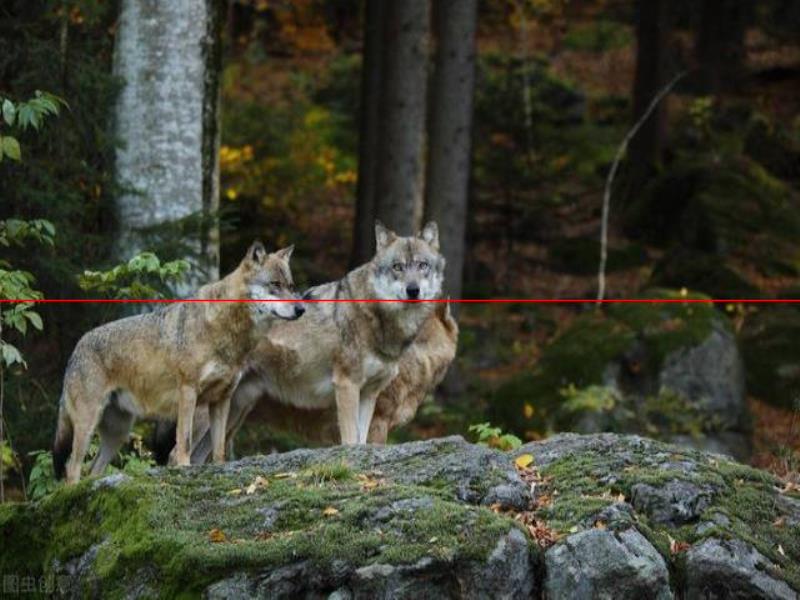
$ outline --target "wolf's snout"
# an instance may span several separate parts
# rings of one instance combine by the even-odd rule
[[[299,318],[304,314],[306,310],[304,306],[297,304],[294,308],[294,312],[295,318]]]
[[[420,289],[419,284],[413,283],[408,285],[406,289],[407,295],[409,299],[415,299],[419,298],[420,293]]]

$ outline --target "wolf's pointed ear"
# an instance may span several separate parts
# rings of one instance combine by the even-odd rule
[[[395,233],[384,226],[380,221],[376,220],[375,225],[376,247],[378,251],[379,251],[385,248],[394,241],[398,237]]]
[[[267,255],[266,250],[264,246],[260,241],[256,241],[251,245],[246,254],[246,258],[255,263],[262,263],[265,259]]]
[[[439,251],[439,238],[438,225],[433,221],[429,221],[418,235],[421,239],[431,246],[434,250]]]
[[[292,255],[294,248],[294,244],[279,250],[274,253],[276,257],[285,261],[288,263]]]

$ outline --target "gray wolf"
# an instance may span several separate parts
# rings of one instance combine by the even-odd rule
[[[175,463],[188,466],[190,459],[192,425],[196,405],[208,405],[214,462],[224,461],[224,439],[231,396],[245,368],[248,355],[271,323],[299,318],[306,310],[294,292],[289,262],[292,246],[269,255],[259,241],[250,248],[238,267],[223,279],[200,288],[196,297],[203,299],[254,299],[260,302],[188,303],[171,304],[154,312],[121,319],[98,327],[81,337],[69,361],[65,375],[53,452],[56,475],[62,477],[65,471],[68,484],[77,482],[92,435],[99,428],[101,447],[91,467],[92,475],[101,473],[127,438],[135,417],[177,419]]]
[[[431,221],[415,236],[402,237],[376,222],[376,253],[372,260],[347,274],[343,279],[311,288],[303,298],[332,300],[336,302],[309,303],[307,315],[292,328],[278,322],[253,350],[250,370],[245,374],[232,399],[234,418],[233,429],[237,428],[251,408],[264,397],[294,408],[321,411],[334,409],[340,444],[366,444],[378,396],[398,377],[402,355],[415,341],[436,307],[435,303],[424,301],[437,299],[441,293],[445,260],[439,251],[438,227]]]
[[[459,327],[449,312],[449,304],[439,302],[423,324],[414,342],[400,355],[398,374],[378,396],[367,438],[368,443],[385,445],[389,431],[411,421],[421,403],[440,384],[456,354]],[[227,438],[229,451],[229,458],[233,458],[233,442],[239,429],[249,416],[259,422],[268,423],[273,429],[294,434],[315,445],[331,445],[340,443],[335,406],[321,409],[297,408],[265,394],[257,377],[250,377],[237,392],[231,405]],[[195,418],[197,442],[191,457],[192,464],[203,464],[212,451],[207,412],[198,410]],[[163,428],[157,431],[156,447],[161,447],[160,461],[164,462],[175,441],[174,429]],[[280,352],[280,348],[271,347],[270,351]]]

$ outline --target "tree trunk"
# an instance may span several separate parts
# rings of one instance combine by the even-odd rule
[[[356,215],[351,266],[357,266],[369,260],[375,252],[375,241],[374,226],[376,217],[377,173],[380,146],[379,135],[380,120],[382,67],[384,46],[383,41],[387,0],[367,0],[365,14],[365,30],[362,68],[358,181],[356,205]]]
[[[696,44],[696,54],[699,65],[700,83],[702,92],[716,95],[736,88],[741,80],[745,55],[744,40],[747,20],[752,8],[751,0],[704,0]]]
[[[215,220],[219,193],[219,137],[218,106],[221,47],[221,24],[225,13],[223,0],[121,0],[121,10],[115,44],[114,71],[125,82],[115,109],[116,133],[121,143],[115,162],[117,180],[123,189],[116,202],[120,231],[116,252],[118,259],[125,260],[138,251],[155,250],[167,258],[184,257],[193,266],[188,281],[178,292],[187,293],[202,283],[218,276],[219,242]],[[179,248],[169,245],[170,239],[189,240]]]
[[[434,10],[437,44],[434,76],[425,213],[425,220],[435,220],[439,227],[440,244],[447,261],[445,276],[446,291],[452,298],[460,298],[462,289],[468,193],[470,175],[473,108],[475,73],[477,0],[439,0]]]
[[[429,0],[388,1],[383,43],[388,51],[384,53],[381,106],[380,148],[378,170],[379,182],[375,216],[387,226],[404,235],[410,234],[419,228],[422,212],[424,173],[425,138],[430,12]]]
[[[667,0],[637,0],[638,17],[637,22],[637,57],[633,95],[633,123],[637,122],[648,108],[653,99],[665,84],[666,57],[668,42],[668,27]],[[631,143],[630,158],[634,179],[641,183],[650,169],[660,161],[666,125],[666,114],[663,103],[659,105],[642,126]],[[638,184],[634,184],[634,189],[639,188]]]

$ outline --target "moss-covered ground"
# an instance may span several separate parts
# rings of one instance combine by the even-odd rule
[[[86,480],[73,487],[63,488],[34,505],[5,505],[0,508],[0,529],[3,541],[0,572],[51,575],[55,564],[62,564],[97,550],[86,585],[97,585],[105,597],[125,596],[124,583],[144,577],[154,582],[159,595],[198,594],[207,584],[225,574],[310,560],[319,569],[329,568],[337,560],[356,567],[374,563],[411,564],[426,556],[456,562],[485,559],[493,544],[514,525],[512,521],[485,508],[457,503],[444,481],[429,485],[397,485],[381,474],[357,472],[341,462],[311,466],[299,472],[267,474],[255,467],[244,467],[233,472],[170,469],[123,479],[112,486],[98,486],[98,480]]]
[[[664,556],[679,577],[681,568],[681,552],[674,552],[675,544],[684,549],[708,537],[737,538],[748,542],[780,568],[780,576],[800,591],[800,522],[787,517],[781,507],[782,483],[769,473],[715,456],[651,442],[646,445],[631,443],[612,447],[605,452],[596,450],[567,455],[544,466],[540,472],[547,482],[549,501],[537,511],[537,517],[546,522],[549,527],[563,534],[593,526],[593,518],[603,509],[621,501],[631,502],[632,486],[642,483],[658,488],[673,480],[690,482],[711,490],[711,501],[695,521],[674,528],[655,523],[642,511],[634,511],[634,524]],[[789,502],[800,502],[800,496],[784,495]]]

